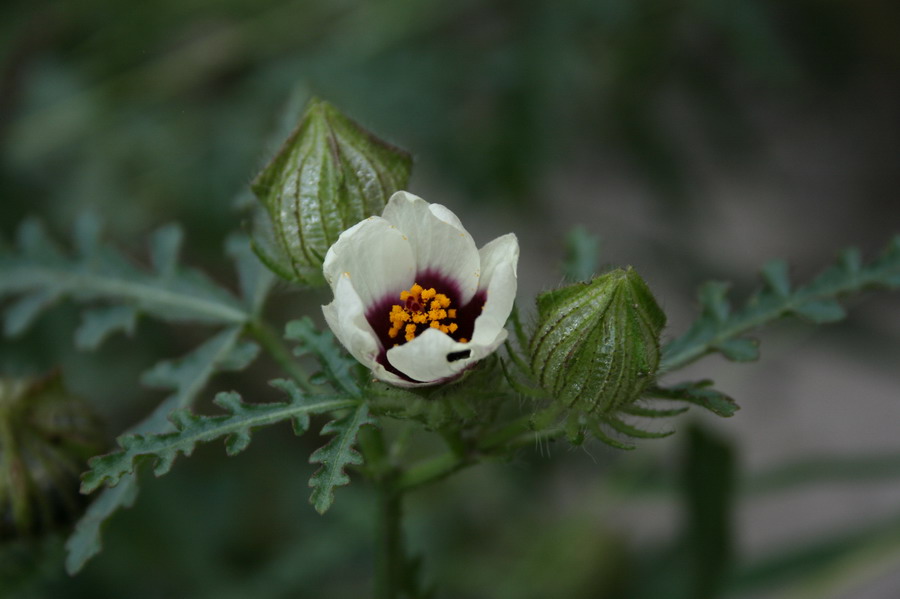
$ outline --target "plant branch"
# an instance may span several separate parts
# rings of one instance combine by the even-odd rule
[[[143,458],[152,458],[156,461],[154,472],[157,477],[168,472],[179,453],[189,457],[197,444],[225,437],[228,455],[234,455],[246,448],[250,441],[251,431],[256,428],[287,420],[294,421],[295,433],[300,434],[309,426],[309,415],[334,411],[358,406],[358,400],[339,396],[307,398],[298,392],[291,393],[291,401],[265,404],[251,404],[243,402],[235,392],[224,392],[216,395],[215,403],[227,411],[226,415],[202,416],[193,414],[186,410],[175,411],[169,416],[177,430],[168,433],[141,435],[122,435],[118,440],[121,450],[89,460],[91,469],[82,476],[81,493],[89,493],[104,483],[113,486],[124,476],[134,471],[138,461]]]
[[[396,487],[405,492],[440,480],[466,467],[476,464],[479,460],[473,455],[461,456],[452,451],[447,451],[437,456],[420,461],[404,471],[396,480]]]
[[[465,468],[479,463],[487,459],[498,457],[521,448],[564,434],[564,425],[555,425],[535,430],[535,416],[523,416],[487,437],[475,449],[462,453],[452,449],[436,456],[421,461],[402,472],[396,482],[397,489],[406,491],[439,481]]]
[[[303,367],[299,365],[286,345],[269,324],[258,318],[248,322],[247,330],[260,344],[278,364],[297,384],[303,390],[309,393],[317,392],[316,387],[310,383],[309,376]]]
[[[837,264],[826,270],[808,285],[791,290],[787,265],[781,261],[772,261],[762,268],[762,274],[765,285],[738,310],[732,313],[730,304],[726,297],[727,284],[712,282],[701,287],[699,297],[703,311],[687,332],[664,347],[658,374],[681,368],[707,354],[717,350],[732,360],[753,360],[759,355],[754,341],[739,337],[760,326],[784,316],[796,315],[816,323],[834,322],[843,318],[845,313],[837,298],[873,287],[894,288],[900,287],[900,237],[895,237],[878,259],[863,265],[858,250],[843,251]]]
[[[378,517],[376,527],[375,588],[374,596],[378,599],[394,599],[398,597],[404,581],[404,567],[407,562],[404,549],[402,525],[402,491],[396,491],[387,479],[376,481],[378,489]]]

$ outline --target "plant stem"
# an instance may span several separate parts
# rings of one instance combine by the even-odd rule
[[[396,599],[404,585],[406,558],[403,545],[402,518],[402,493],[387,478],[375,482],[378,486],[378,518],[376,534],[375,573],[375,591],[374,596],[378,599]]]
[[[376,487],[377,499],[377,508],[375,532],[375,581],[374,598],[379,599],[396,599],[410,581],[406,571],[408,564],[404,547],[402,525],[402,502],[404,490],[399,488],[396,483],[399,471],[392,462],[386,450],[381,429],[366,426],[358,435],[359,448],[363,455],[365,465],[363,471]]]
[[[359,430],[357,437],[357,444],[364,457],[364,471],[367,477],[376,482],[392,475],[392,466],[386,452],[382,432],[379,428],[373,427],[364,427]]]
[[[483,451],[490,451],[500,447],[523,435],[533,434],[536,440],[550,430],[549,425],[556,419],[560,412],[559,408],[554,406],[536,413],[520,417],[499,430],[484,437],[478,448]]]
[[[473,456],[460,456],[452,451],[448,451],[435,457],[424,460],[408,469],[399,476],[396,482],[397,488],[405,491],[438,481],[470,465],[477,463],[478,459]]]
[[[531,428],[533,424],[531,417],[522,417],[488,437],[480,444],[477,451],[461,455],[451,450],[432,458],[421,461],[400,474],[396,482],[397,488],[406,491],[435,482],[469,466],[477,464],[487,458],[505,455],[514,450],[563,434],[564,426],[555,426],[536,431]]]
[[[269,324],[258,318],[247,323],[247,330],[273,358],[285,372],[292,377],[300,388],[307,392],[315,392],[315,387],[310,383],[308,374],[296,361],[282,339]]]

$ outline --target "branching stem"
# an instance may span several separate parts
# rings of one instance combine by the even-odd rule
[[[308,374],[297,362],[282,339],[268,323],[259,318],[248,321],[247,330],[271,356],[285,372],[291,376],[302,390],[311,393],[317,392],[315,386],[310,383]]]
[[[712,321],[702,314],[687,332],[666,344],[663,349],[658,374],[677,370],[716,350],[717,346],[781,317],[794,313],[803,313],[803,307],[817,304],[835,303],[834,312],[826,318],[812,322],[829,322],[843,318],[843,311],[834,300],[870,288],[879,287],[896,288],[900,283],[900,237],[895,237],[881,258],[867,265],[861,265],[858,252],[850,250],[844,252],[839,265],[827,270],[810,284],[788,293],[788,283],[785,278],[784,288],[776,291],[766,290],[761,294],[753,297],[738,311],[728,314],[727,302],[719,302],[716,308],[725,310],[725,315]]]
[[[397,599],[406,579],[404,570],[407,563],[404,549],[402,525],[402,491],[396,490],[389,480],[383,479],[376,482],[378,489],[378,515],[376,535],[375,569],[375,591],[374,596],[378,599]]]
[[[403,537],[402,522],[402,505],[404,490],[397,488],[396,481],[399,470],[392,462],[391,457],[386,450],[381,430],[373,427],[366,427],[360,431],[358,438],[359,447],[365,458],[364,471],[376,487],[377,497],[377,508],[375,530],[375,581],[374,598],[379,599],[396,599],[412,580],[411,572],[407,572],[410,562],[406,555]]]
[[[415,586],[415,573],[404,546],[402,523],[402,504],[405,493],[413,489],[439,481],[465,468],[490,458],[505,455],[517,449],[563,434],[563,426],[552,425],[537,431],[533,417],[522,417],[485,438],[484,442],[469,447],[457,436],[444,432],[449,448],[446,452],[403,469],[392,463],[391,453],[386,450],[379,430],[370,428],[360,431],[359,446],[365,457],[365,471],[376,487],[378,496],[378,509],[376,526],[375,597],[379,599],[394,599]]]
[[[452,451],[448,451],[437,456],[423,460],[404,471],[396,481],[396,485],[399,490],[406,491],[440,480],[468,466],[478,462],[477,457],[468,455],[461,456]]]
[[[406,491],[436,482],[458,471],[492,457],[501,456],[518,449],[532,445],[546,439],[550,439],[564,434],[564,427],[555,425],[541,430],[534,430],[533,418],[526,416],[516,420],[500,430],[488,436],[478,445],[476,450],[461,454],[452,450],[431,458],[421,461],[402,472],[395,483],[399,490]]]

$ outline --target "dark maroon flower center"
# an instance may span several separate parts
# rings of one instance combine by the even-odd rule
[[[458,284],[440,273],[433,271],[424,271],[417,274],[414,285],[408,290],[394,290],[373,304],[366,312],[366,318],[379,340],[380,350],[377,361],[389,371],[410,382],[417,382],[395,368],[387,360],[386,353],[392,347],[406,343],[429,328],[437,328],[458,342],[465,343],[471,340],[476,319],[482,312],[486,299],[486,292],[478,291],[464,306],[460,302],[461,293]]]

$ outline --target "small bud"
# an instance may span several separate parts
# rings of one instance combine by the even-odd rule
[[[324,101],[311,99],[299,124],[276,155],[251,184],[252,190],[264,207],[255,224],[254,249],[262,261],[282,278],[310,285],[323,284],[322,264],[327,251],[343,231],[372,215],[381,214],[390,196],[396,191],[406,188],[413,160],[409,154],[377,138]]]
[[[87,458],[103,450],[103,436],[98,421],[86,403],[66,392],[57,374],[41,379],[0,379],[0,538],[33,534],[67,523],[80,515],[85,500],[78,492],[80,472],[84,470]]]
[[[587,283],[579,283],[541,294],[537,299],[539,324],[531,342],[532,368],[542,387],[566,407],[597,415],[613,414],[621,407],[636,400],[653,379],[659,363],[659,337],[666,319],[646,284],[633,269],[617,270],[595,278]]]

